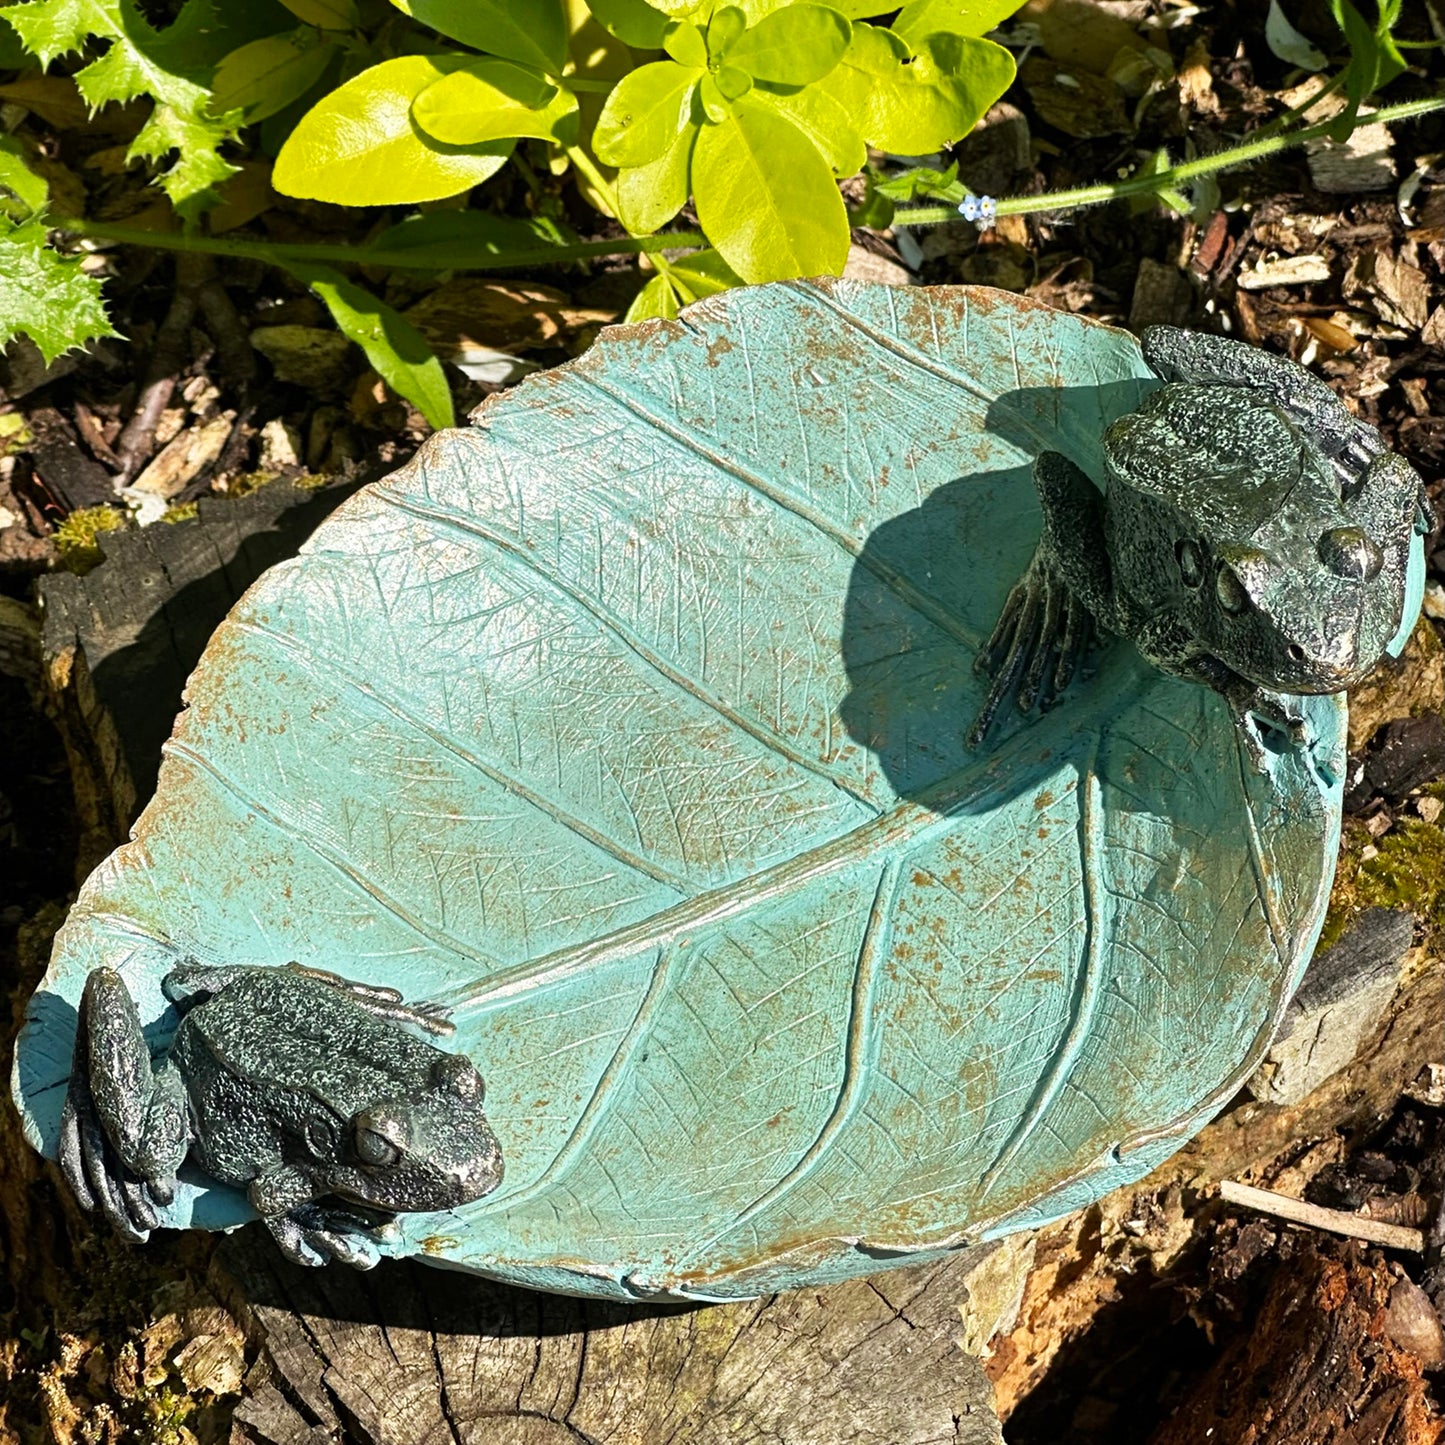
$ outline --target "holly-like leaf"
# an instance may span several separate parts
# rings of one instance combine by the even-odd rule
[[[214,185],[234,173],[237,167],[220,157],[220,147],[235,136],[243,117],[239,111],[212,114],[210,90],[205,82],[218,27],[213,0],[186,0],[173,23],[163,31],[151,26],[132,0],[30,0],[2,11],[30,51],[46,65],[60,55],[83,48],[91,39],[111,42],[103,55],[74,74],[80,93],[93,110],[109,103],[151,97],[155,103],[151,117],[127,155],[162,163],[175,156],[157,178],[179,212],[191,215],[215,201]]]
[[[913,0],[897,14],[890,28],[913,49],[917,50],[928,35],[944,32],[967,37],[982,37],[1020,8],[1022,0]]]
[[[429,136],[450,145],[468,145],[510,138],[532,137],[570,143],[576,140],[578,104],[575,94],[548,82],[539,71],[496,57],[472,61],[434,82],[418,95],[412,106],[412,118]]]
[[[47,365],[63,353],[100,337],[115,335],[102,298],[100,281],[81,270],[80,258],[63,256],[49,246],[44,225],[34,219],[12,227],[0,222],[0,348],[21,334],[32,339]]]
[[[211,109],[220,115],[233,110],[244,111],[247,123],[253,123],[277,113],[306,94],[320,78],[338,52],[337,47],[319,40],[314,28],[301,27],[293,31],[259,39],[238,48],[223,59],[212,81]]]
[[[562,0],[391,0],[398,9],[441,34],[486,53],[542,69],[549,74],[560,74],[567,57],[567,26]]]
[[[288,263],[286,267],[309,287],[325,305],[343,334],[362,347],[371,366],[393,390],[414,404],[437,431],[455,424],[452,399],[443,368],[420,332],[398,312],[330,267],[307,263]]]
[[[689,193],[689,177],[691,157],[699,130],[697,125],[687,124],[660,157],[644,165],[619,169],[614,188],[618,204],[618,219],[632,235],[649,235],[671,220],[686,203]]]
[[[658,160],[679,135],[690,118],[693,90],[703,71],[666,60],[643,65],[624,78],[609,95],[593,134],[593,150],[603,164],[614,166],[642,166]]]
[[[822,79],[838,64],[849,46],[851,22],[836,10],[821,4],[791,4],[767,16],[733,40],[726,53],[729,63],[748,72],[755,80],[790,86],[803,86]]]
[[[0,135],[0,191],[8,191],[14,198],[15,205],[7,207],[0,197],[0,209],[11,210],[15,221],[21,221],[43,212],[48,200],[49,188],[47,182],[30,168],[26,160],[25,147],[16,135]]]
[[[492,176],[511,154],[511,143],[502,141],[467,147],[449,147],[428,140],[411,119],[411,107],[417,96],[436,81],[469,63],[469,56],[404,56],[373,66],[327,95],[302,118],[280,151],[273,174],[273,185],[284,194],[350,205],[411,203],[444,198],[467,190]]]
[[[749,283],[811,275],[840,273],[847,258],[849,235],[846,211],[829,164],[807,136],[783,116],[748,96],[719,124],[702,126],[695,146],[690,174],[701,227],[728,264]]]

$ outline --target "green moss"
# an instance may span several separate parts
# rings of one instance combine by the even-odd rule
[[[104,559],[98,540],[101,533],[127,528],[126,515],[112,507],[103,505],[78,510],[68,515],[56,530],[55,539],[61,565],[77,575],[84,575]]]
[[[240,474],[229,479],[226,485],[226,495],[234,499],[245,496],[277,480],[280,473],[264,470]]]
[[[13,412],[0,415],[0,457],[24,450],[31,444],[33,438],[24,416]]]
[[[1360,912],[1373,906],[1407,910],[1420,919],[1426,932],[1425,943],[1433,945],[1445,938],[1445,831],[1438,825],[1407,817],[1400,819],[1392,830],[1375,843],[1373,856],[1365,857],[1371,841],[1367,832],[1358,823],[1348,826],[1331,904],[1319,946],[1322,950],[1332,945]]]
[[[171,524],[183,521],[195,519],[198,515],[198,502],[192,501],[168,507],[158,520],[163,523]]]

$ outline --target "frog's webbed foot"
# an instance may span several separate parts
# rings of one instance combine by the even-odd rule
[[[379,1263],[380,1255],[373,1234],[373,1222],[341,1207],[330,1207],[313,1202],[295,1207],[285,1215],[266,1217],[265,1222],[282,1252],[291,1262],[308,1267],[320,1267],[332,1260],[367,1271]]]
[[[142,1242],[159,1223],[161,1209],[173,1200],[176,1172],[188,1148],[184,1093],[179,1077],[167,1061],[153,1068],[136,1008],[118,972],[100,967],[88,976],[79,1008],[71,1077],[62,1113],[59,1152],[59,1166],[83,1211],[100,1213],[125,1237]]]
[[[1040,549],[1022,578],[1010,592],[992,634],[975,659],[974,670],[991,676],[992,683],[966,739],[970,749],[980,746],[991,729],[999,708],[1012,696],[1021,712],[1048,710],[1071,681],[1087,651],[1093,631],[1093,616],[1062,580]]]

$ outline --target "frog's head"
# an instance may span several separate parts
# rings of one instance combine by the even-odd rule
[[[1139,411],[1115,423],[1105,434],[1111,503],[1123,521],[1114,559],[1122,585],[1175,615],[1203,651],[1257,685],[1297,694],[1337,692],[1359,680],[1376,664],[1401,623],[1419,480],[1406,464],[1393,456],[1347,478],[1307,431],[1265,397],[1235,389],[1172,384],[1149,396]]]
[[[1298,550],[1281,557],[1281,548],[1236,543],[1217,546],[1200,584],[1205,619],[1199,631],[1210,652],[1238,673],[1263,686],[1297,694],[1340,692],[1364,676],[1376,663],[1399,624],[1403,565],[1393,587],[1376,588],[1386,560],[1383,549],[1362,527],[1344,524],[1325,528],[1314,538],[1301,538]]]
[[[326,1178],[331,1190],[342,1197],[389,1212],[442,1210],[471,1202],[494,1190],[504,1174],[500,1147],[482,1109],[484,1090],[480,1074],[465,1056],[439,1052],[418,1097],[374,1102],[353,1114]]]

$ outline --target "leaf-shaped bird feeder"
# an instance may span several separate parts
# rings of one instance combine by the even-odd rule
[[[774,285],[704,300],[678,320],[609,331],[582,360],[527,381],[350,502],[238,604],[203,657],[136,836],[93,874],[65,925],[18,1051],[17,1088],[32,1139],[53,1154],[83,979],[101,963],[120,970],[157,1045],[175,1025],[158,982],[178,961],[312,964],[447,1005],[483,1075],[507,1178],[488,1198],[446,1215],[405,1215],[393,1248],[534,1287],[616,1297],[728,1298],[843,1279],[1049,1220],[1139,1177],[1184,1142],[1236,1089],[1268,1043],[1320,927],[1337,842],[1344,708],[1333,697],[1305,700],[1316,742],[1253,765],[1219,696],[1155,672],[1121,641],[1043,718],[1012,717],[977,754],[963,744],[983,689],[972,659],[1039,535],[1030,457],[1057,449],[1101,480],[1101,431],[1157,384],[1128,334],[988,289],[903,290],[838,282]],[[222,1228],[248,1217],[241,1195],[190,1175],[170,1212],[171,1223]]]

